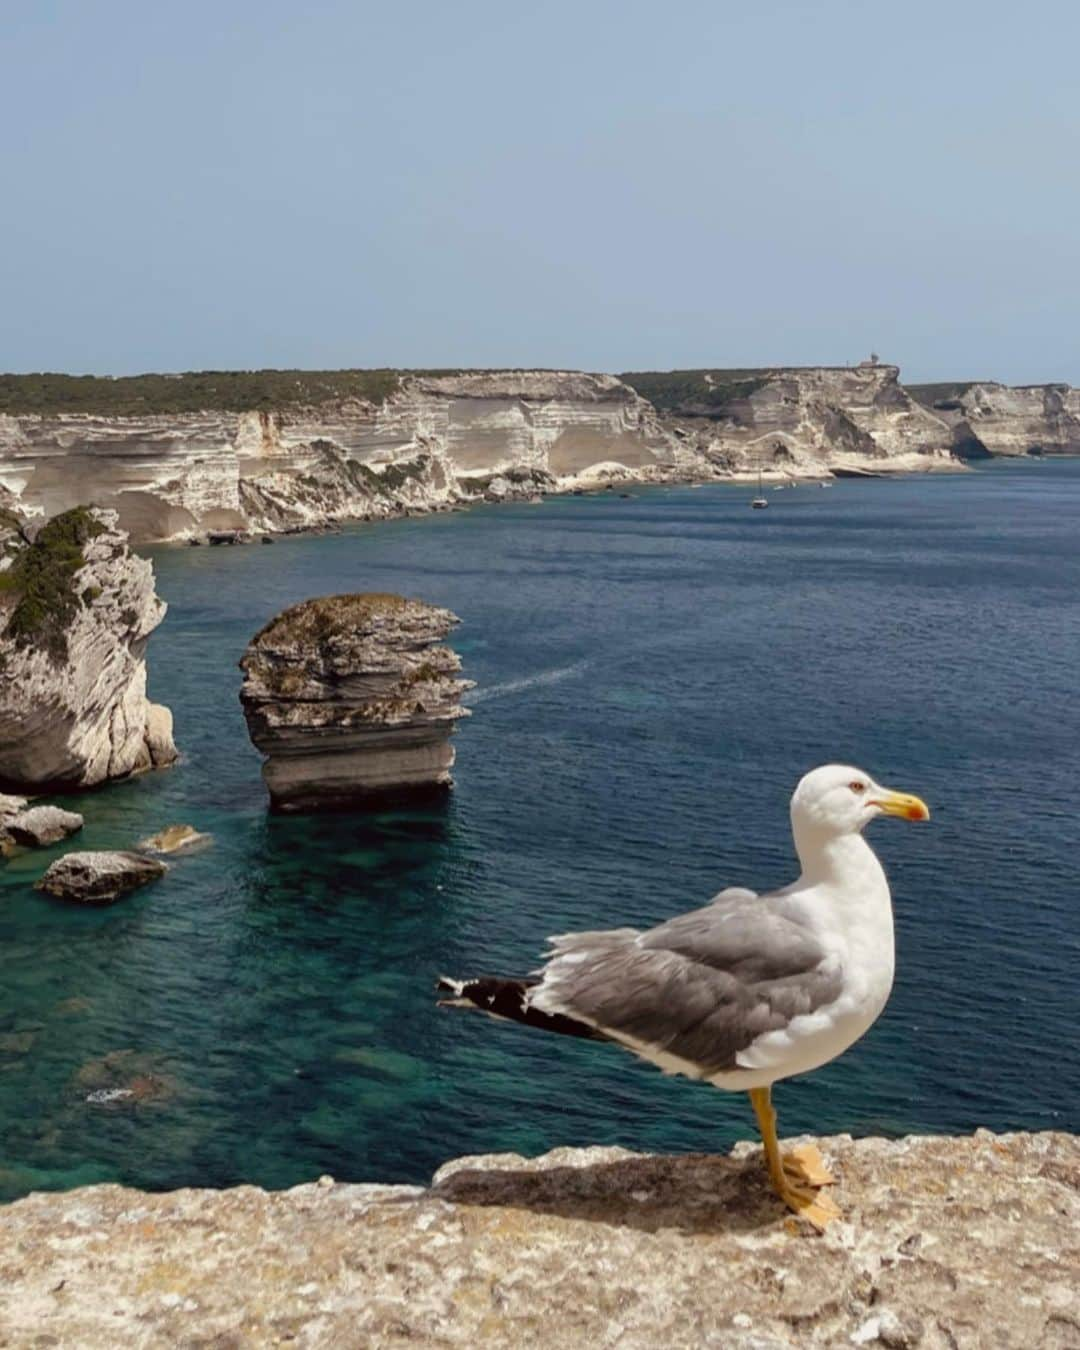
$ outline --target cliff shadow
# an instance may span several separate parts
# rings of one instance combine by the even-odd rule
[[[641,1155],[591,1164],[514,1168],[460,1168],[432,1186],[431,1195],[457,1205],[498,1206],[652,1232],[670,1229],[689,1235],[752,1231],[772,1225],[790,1214],[771,1190],[759,1153],[744,1157],[694,1154],[677,1156]]]

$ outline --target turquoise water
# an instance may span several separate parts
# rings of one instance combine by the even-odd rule
[[[870,832],[893,879],[900,956],[896,989],[883,1019],[847,1057],[777,1091],[782,1129],[863,1132],[1080,1127],[1080,1063],[1076,1043],[1080,889],[1075,862],[1080,761],[1080,463],[998,465],[965,475],[790,490],[753,514],[743,488],[682,488],[491,508],[243,549],[160,549],[153,556],[169,615],[150,646],[151,694],[173,707],[183,762],[175,769],[78,798],[88,822],[80,846],[127,846],[169,822],[189,822],[215,836],[211,849],[178,862],[165,880],[107,910],[85,912],[43,899],[30,885],[60,849],[20,856],[0,874],[0,1196],[113,1178],[141,1186],[290,1184],[328,1172],[345,1179],[423,1180],[449,1155],[606,1142],[657,1150],[718,1150],[753,1132],[744,1100],[659,1074],[616,1051],[434,1009],[431,988],[437,972],[519,972],[532,966],[547,934],[581,926],[651,923],[705,900],[724,884],[776,885],[792,876],[785,803],[799,774],[819,761],[847,758],[932,803],[929,827],[880,820]],[[397,590],[451,606],[464,619],[455,641],[478,691],[458,738],[457,790],[447,808],[367,817],[270,818],[239,707],[237,661],[249,636],[277,609],[311,595],[353,589]],[[110,1104],[87,1097],[136,1078],[140,1095]]]

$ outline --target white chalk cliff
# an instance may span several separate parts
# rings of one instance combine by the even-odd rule
[[[644,479],[694,476],[702,461],[662,427],[651,405],[615,377],[567,372],[476,372],[450,376],[408,376],[382,405],[359,399],[269,412],[184,414],[112,417],[77,414],[0,416],[0,481],[28,511],[50,514],[89,500],[117,509],[122,525],[139,539],[182,537],[213,529],[272,530],[345,518],[378,517],[460,501],[536,492],[612,462]]]
[[[145,652],[148,637],[163,619],[166,607],[155,593],[151,563],[132,554],[112,512],[75,509],[48,521],[30,541],[9,536],[0,571],[0,784],[26,789],[86,787],[175,760],[171,712],[147,699]]]
[[[930,401],[930,410],[949,424],[957,451],[968,456],[1017,456],[1033,454],[1080,454],[1080,390],[1063,383],[1017,387],[986,381],[958,388],[955,392]]]
[[[624,482],[697,481],[746,475],[763,462],[766,469],[796,476],[827,476],[831,469],[898,471],[957,466],[951,457],[952,429],[940,416],[908,397],[892,367],[760,371],[751,393],[720,408],[688,406],[660,412],[625,380],[613,376],[561,371],[503,371],[403,376],[381,404],[357,398],[266,411],[123,415],[48,413],[0,415],[0,482],[26,511],[50,514],[87,501],[114,508],[133,539],[188,538],[218,529],[274,531],[346,519],[370,519],[476,501]]]
[[[855,367],[762,370],[729,386],[730,394],[718,402],[709,398],[710,373],[702,372],[705,397],[688,396],[671,410],[671,419],[680,434],[711,462],[733,474],[745,475],[761,467],[773,476],[824,477],[839,471],[883,473],[959,468],[952,454],[953,433],[942,417],[912,399],[900,383],[898,366],[869,364]]]

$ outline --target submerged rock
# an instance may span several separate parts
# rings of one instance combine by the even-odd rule
[[[85,851],[66,854],[51,865],[36,885],[38,889],[56,897],[94,904],[106,904],[164,875],[167,870],[165,863],[132,851]]]
[[[462,1159],[440,1171],[432,1187],[347,1184],[324,1177],[287,1191],[183,1189],[162,1195],[101,1184],[65,1194],[38,1192],[0,1209],[0,1248],[10,1256],[0,1290],[0,1321],[10,1345],[52,1344],[106,1350],[119,1344],[318,1347],[393,1346],[574,1350],[589,1346],[636,1350],[783,1350],[787,1347],[880,1347],[1042,1350],[1076,1345],[1080,1313],[1080,1193],[1080,1140],[1065,1133],[993,1135],[981,1131],[974,1138],[824,1139],[819,1143],[839,1181],[836,1198],[847,1216],[820,1237],[809,1235],[769,1192],[757,1146],[741,1145],[732,1156],[645,1156],[620,1148],[560,1149],[534,1160],[506,1154]],[[133,1089],[127,1063],[86,1083],[94,1092]]]
[[[127,1048],[111,1051],[84,1064],[75,1075],[73,1087],[90,1105],[136,1105],[159,1101],[175,1094],[176,1083],[166,1071],[165,1060],[156,1053]]]
[[[169,854],[182,851],[188,851],[211,842],[211,836],[197,831],[192,825],[178,824],[169,826],[139,843],[139,849],[154,853]]]
[[[22,788],[77,788],[125,776],[175,759],[170,712],[146,699],[146,640],[164,616],[165,606],[155,593],[151,563],[130,553],[126,535],[116,528],[116,513],[78,507],[48,521],[34,531],[25,529],[6,569],[0,575],[0,783]]]
[[[15,843],[32,846],[45,846],[58,842],[80,830],[84,824],[84,816],[52,805],[42,805],[29,808],[5,821],[3,828]]]
[[[460,658],[441,642],[459,620],[451,612],[417,600],[382,594],[352,594],[309,600],[282,613],[253,638],[240,664],[245,676],[240,695],[251,738],[267,758],[262,771],[275,809],[296,810],[339,807],[386,797],[449,788],[454,752],[450,739],[457,719],[469,714],[458,702],[471,682],[457,678]]]

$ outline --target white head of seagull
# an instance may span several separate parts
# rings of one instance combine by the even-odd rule
[[[862,853],[865,847],[859,837],[867,824],[882,814],[916,821],[929,819],[929,810],[921,798],[884,787],[863,770],[850,765],[828,764],[810,771],[799,781],[791,800],[791,824],[795,844],[805,879],[821,877]]]

